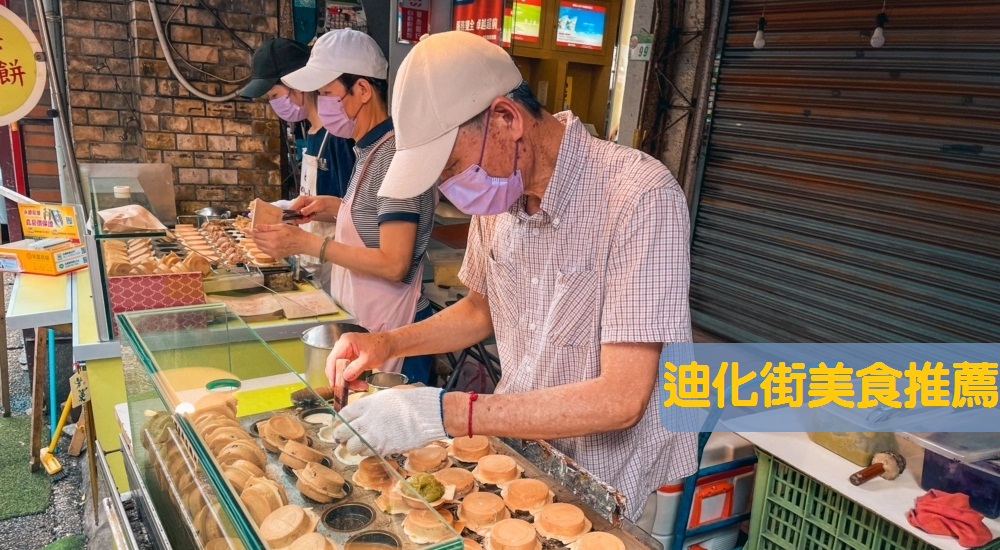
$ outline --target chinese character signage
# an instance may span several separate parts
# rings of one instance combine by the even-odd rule
[[[846,344],[668,344],[660,365],[661,419],[667,428],[676,431],[697,431],[702,427],[688,423],[697,416],[682,413],[683,409],[699,408],[718,413],[720,426],[735,431],[822,431],[845,432],[935,431],[994,432],[1000,423],[1000,394],[998,390],[1000,344]]]
[[[398,23],[398,40],[413,42],[419,41],[420,37],[429,32],[430,8],[430,0],[399,0]]]
[[[511,38],[522,42],[535,43],[539,42],[542,16],[542,0],[516,0],[505,7],[503,27],[503,47],[510,46]]]
[[[39,204],[31,204],[19,203],[18,208],[21,219],[23,234],[25,238],[66,238],[78,243],[81,239],[80,221],[77,214],[78,209],[73,205]]]
[[[88,377],[86,372],[81,371],[73,375],[70,379],[70,388],[73,407],[77,407],[91,401]]]
[[[499,45],[501,41],[501,29],[504,13],[504,0],[455,0],[453,12],[454,29],[473,33],[482,36],[491,42]]]
[[[0,126],[7,125],[24,117],[36,106],[44,90],[46,77],[46,69],[41,48],[33,33],[23,21],[6,7],[0,6]]]

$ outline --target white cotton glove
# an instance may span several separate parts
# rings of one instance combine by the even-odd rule
[[[392,389],[383,390],[359,400],[343,408],[339,414],[350,426],[341,423],[334,431],[334,439],[345,447],[348,452],[355,454],[372,454],[358,437],[357,433],[382,457],[425,446],[434,441],[447,437],[442,420],[441,395],[444,390],[431,387],[422,388]]]
[[[289,209],[293,201],[287,200],[278,200],[270,203],[272,205],[283,209],[284,210]]]

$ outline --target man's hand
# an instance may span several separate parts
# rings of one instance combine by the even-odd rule
[[[370,370],[378,370],[387,361],[392,358],[389,337],[386,333],[364,333],[353,332],[343,334],[337,341],[327,359],[326,368],[326,375],[337,396],[346,383],[351,390],[363,390],[366,386],[365,382],[358,380],[358,376],[363,372]],[[339,372],[336,366],[337,360],[345,359],[350,361],[347,367]]]
[[[415,388],[383,390],[359,400],[343,409],[339,414],[350,426],[341,423],[334,431],[334,439],[353,454],[372,454],[357,436],[361,436],[378,455],[386,456],[425,446],[436,440],[447,438],[441,419],[441,395],[444,390],[438,388],[423,387]]]
[[[255,244],[261,251],[275,258],[284,258],[300,254],[309,254],[314,255],[318,254],[320,245],[316,244],[314,249],[310,249],[311,242],[317,237],[299,228],[285,224],[259,225],[251,234]]]

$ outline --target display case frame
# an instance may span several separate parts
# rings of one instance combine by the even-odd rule
[[[263,549],[269,547],[254,519],[223,470],[224,466],[196,422],[201,397],[225,390],[238,400],[236,418],[250,433],[263,417],[298,413],[291,395],[296,393],[295,403],[310,403],[309,411],[318,410],[341,422],[339,415],[306,385],[305,379],[236,315],[219,303],[169,309],[119,314],[127,403],[124,425],[131,436],[134,464],[148,492],[148,501],[161,519],[174,547],[203,547],[210,542],[203,533],[218,535],[232,548]],[[415,544],[404,534],[400,518],[377,510],[370,529],[343,532],[325,528],[322,521],[339,500],[332,504],[316,505],[321,522],[317,530],[341,546],[367,533],[386,532],[400,543],[398,548],[428,550],[460,550],[464,545],[454,529],[441,543]],[[275,456],[269,453],[266,473],[284,486],[290,504],[310,504],[303,495],[295,496],[294,478],[276,464]],[[375,497],[356,486],[342,503],[367,502]],[[331,458],[331,467],[350,479],[351,468]],[[331,447],[311,441],[312,447],[326,453]],[[386,468],[403,484],[403,478],[392,468]],[[159,431],[151,427],[155,418],[163,429]],[[446,521],[435,511],[434,515],[442,524]]]

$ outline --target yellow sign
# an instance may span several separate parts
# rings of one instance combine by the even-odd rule
[[[6,7],[0,6],[0,126],[7,125],[24,117],[36,106],[43,92],[46,81],[46,67],[42,50],[32,31],[20,18]]]
[[[77,209],[74,205],[34,204],[19,203],[18,208],[21,219],[22,232],[25,238],[67,238],[78,244],[81,240],[81,233],[80,220],[77,215]]]

